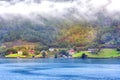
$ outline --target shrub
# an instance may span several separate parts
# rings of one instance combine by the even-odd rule
[[[82,59],[87,58],[87,56],[84,52],[81,57]]]
[[[42,57],[45,58],[46,56],[46,52],[42,52]]]
[[[62,50],[58,53],[61,55],[69,56],[68,52],[64,51],[66,50]]]
[[[54,58],[57,58],[59,56],[56,54],[54,54]]]
[[[8,53],[12,52],[13,53],[17,53],[17,49],[11,48],[9,48],[9,50],[8,48],[6,52]]]
[[[28,51],[24,50],[26,51],[23,51],[23,55],[28,56],[29,56],[29,55]]]
[[[120,47],[119,47],[115,50],[120,51]]]

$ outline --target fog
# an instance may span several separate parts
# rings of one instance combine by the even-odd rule
[[[37,15],[47,18],[47,17],[62,18],[68,19],[69,16],[78,19],[84,19],[82,18],[87,19],[95,19],[95,16],[94,16],[97,12],[102,11],[100,12],[111,13],[109,14],[113,13],[118,12],[120,11],[120,4],[119,6],[120,1],[118,0],[0,0],[0,16],[4,18],[12,17],[10,15],[16,16],[17,15],[29,18],[35,18],[36,16]]]

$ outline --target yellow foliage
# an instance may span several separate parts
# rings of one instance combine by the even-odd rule
[[[65,41],[70,44],[73,44],[77,45],[82,44],[86,44],[91,42],[95,39],[96,35],[96,30],[92,27],[88,27],[78,26],[74,26],[69,28],[65,30],[64,29],[64,34],[63,38],[64,36],[64,41]]]

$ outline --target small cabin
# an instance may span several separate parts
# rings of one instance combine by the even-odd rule
[[[89,48],[88,51],[90,53],[96,53],[98,50],[99,49],[93,48]]]
[[[68,52],[70,55],[75,54],[75,50],[74,49],[70,49],[69,51],[68,49]]]
[[[34,54],[35,52],[33,49],[28,51],[30,52],[28,53]]]
[[[16,52],[19,54],[23,54],[23,52],[21,51]]]
[[[49,48],[50,53],[51,52],[56,50],[53,48]]]

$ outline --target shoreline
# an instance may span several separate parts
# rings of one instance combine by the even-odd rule
[[[0,58],[1,59],[120,59],[120,57],[112,57],[106,58],[108,57],[104,58],[106,57],[99,58],[95,57],[97,58],[93,57],[81,58],[77,57],[79,58],[50,58],[52,57],[46,58],[19,58],[11,57],[5,58],[7,57],[4,57]]]

